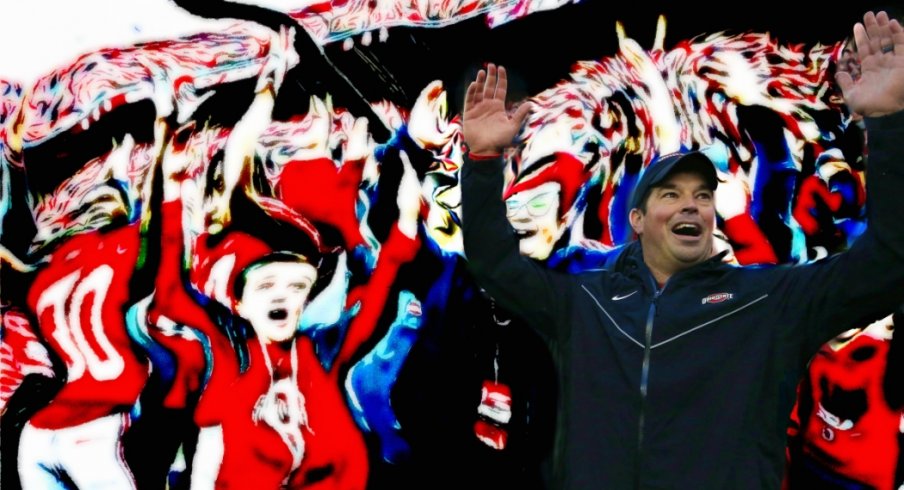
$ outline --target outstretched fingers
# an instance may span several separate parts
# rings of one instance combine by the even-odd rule
[[[517,126],[520,127],[524,124],[524,122],[532,111],[533,107],[530,102],[526,102],[520,105],[519,105],[515,112],[511,117],[512,120],[517,123]]]
[[[864,15],[863,22],[854,26],[854,34],[862,69],[862,76],[856,81],[847,73],[840,69],[836,75],[836,79],[843,92],[845,101],[851,110],[867,117],[876,117],[904,110],[904,78],[901,73],[904,68],[904,29],[899,21],[890,18],[886,12],[870,13]]]
[[[477,103],[478,99],[478,93],[479,89],[476,81],[472,81],[468,86],[466,91],[464,103],[465,111],[472,107]]]
[[[466,94],[465,105],[466,108],[470,107],[472,108],[484,100],[484,87],[486,83],[486,73],[484,70],[480,70],[477,74],[474,81],[470,83]]]
[[[871,12],[864,15],[863,31],[865,36],[857,37],[858,47],[862,46],[866,49],[860,52],[861,59],[871,54],[876,54],[881,55],[890,53],[894,53],[897,42],[898,35],[901,31],[901,27],[898,20],[890,19],[885,11],[874,14]],[[857,30],[855,26],[855,37],[857,34]],[[863,44],[859,44],[862,40]]]
[[[495,96],[497,80],[497,67],[491,63],[487,67],[485,81],[483,87],[483,99],[493,99]]]
[[[864,17],[863,24],[866,36],[863,44],[867,49],[866,53],[861,53],[861,58],[871,54],[879,53],[881,48],[880,41],[882,28],[880,27],[881,11],[879,15],[877,15],[872,12],[868,12]],[[887,16],[885,19],[885,23],[887,23]],[[858,44],[858,49],[862,45]]]
[[[506,98],[507,94],[507,71],[503,66],[499,66],[497,72],[497,79],[495,91],[495,98],[505,103]]]
[[[894,50],[899,53],[904,52],[904,28],[901,24],[897,19],[892,19],[889,24],[889,30],[891,34],[893,42]]]
[[[858,57],[861,61],[870,52],[869,39],[865,25],[859,22],[853,26],[853,33]]]

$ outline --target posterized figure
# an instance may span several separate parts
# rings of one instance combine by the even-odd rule
[[[399,222],[381,248],[368,284],[354,289],[349,295],[349,304],[361,303],[335,356],[324,364],[315,350],[315,343],[298,329],[304,309],[331,278],[319,276],[320,255],[324,252],[320,235],[310,221],[280,200],[248,194],[253,161],[250,157],[261,134],[263,143],[272,142],[282,123],[269,123],[269,110],[254,107],[260,98],[272,109],[272,94],[260,92],[245,117],[230,133],[225,146],[223,176],[236,176],[228,217],[215,232],[206,231],[188,241],[194,248],[187,256],[183,246],[185,229],[213,230],[209,225],[196,225],[198,208],[203,207],[202,221],[212,222],[211,208],[197,205],[202,199],[192,178],[198,161],[189,153],[205,150],[204,145],[191,145],[193,137],[176,134],[163,159],[165,186],[163,257],[155,301],[150,311],[154,323],[184,325],[208,338],[212,367],[194,414],[201,431],[192,469],[192,487],[207,488],[216,485],[263,488],[318,486],[333,488],[363,488],[368,478],[367,450],[341,395],[339,374],[374,329],[398,267],[417,250],[416,232],[420,198],[413,169],[405,161],[401,187],[415,192],[398,192]],[[304,207],[301,196],[288,201],[320,222],[335,223],[348,215],[329,214],[328,208]],[[325,169],[323,160],[297,161],[306,170]],[[289,301],[284,290],[305,290],[304,297]],[[240,142],[238,159],[229,150],[231,140]],[[186,256],[196,257],[190,270],[181,265]],[[354,138],[366,138],[366,128],[359,125]],[[356,198],[357,186],[353,180],[349,197]],[[277,196],[286,196],[287,189],[277,187]],[[283,271],[299,269],[286,280]],[[237,163],[239,172],[230,172],[229,165]],[[247,470],[256,460],[260,471]]]
[[[36,267],[25,301],[37,337],[43,341],[62,372],[64,383],[52,402],[38,411],[23,429],[19,443],[18,464],[21,483],[25,488],[44,488],[55,485],[73,485],[83,488],[128,488],[134,486],[133,477],[122,456],[121,438],[139,410],[136,403],[150,371],[147,360],[130,337],[127,310],[151,292],[152,282],[142,275],[156,262],[154,248],[144,247],[154,168],[163,140],[154,136],[153,119],[179,119],[193,112],[212,92],[200,93],[215,85],[256,75],[272,41],[260,28],[238,26],[226,33],[90,52],[40,78],[22,94],[13,118],[7,118],[5,100],[3,186],[7,189],[7,161],[24,171],[28,185],[26,199],[35,230],[33,240],[19,250],[26,260],[4,258],[4,265],[29,263]],[[23,235],[5,234],[4,244]],[[221,56],[225,46],[230,46],[230,56]],[[4,195],[4,215],[9,203]]]
[[[307,247],[304,255],[292,250],[276,251],[264,240],[227,228],[223,231],[236,253],[198,258],[229,261],[235,264],[229,295],[237,299],[229,308],[241,316],[235,316],[210,298],[185,288],[194,288],[181,279],[184,240],[181,186],[177,172],[167,174],[175,186],[164,201],[164,236],[161,278],[167,289],[158,288],[160,304],[157,310],[173,321],[193,327],[208,336],[212,360],[212,372],[198,403],[194,419],[201,429],[191,477],[193,488],[280,488],[284,485],[294,488],[317,483],[337,488],[363,488],[368,474],[365,446],[347,411],[337,383],[323,370],[308,339],[299,335],[297,324],[317,277],[316,237],[306,233],[304,220],[275,202],[264,204],[271,210],[256,220],[255,226],[263,230],[274,219],[287,239],[279,243]],[[213,249],[214,253],[229,249]]]
[[[778,262],[774,249],[761,229],[750,214],[751,193],[746,179],[738,175],[726,173],[720,176],[723,180],[716,192],[717,213],[723,219],[721,229],[714,233],[714,245],[718,251],[727,251],[724,261],[742,265],[761,264],[774,264]]]
[[[364,61],[365,70],[390,75],[391,63],[365,48],[395,27],[433,29],[467,21],[492,27],[567,4],[566,0],[366,1],[289,1],[265,7],[283,22],[296,22],[321,52],[308,57],[288,30],[279,34],[257,22],[243,22],[220,31],[84,53],[27,86],[0,79],[0,415],[3,419],[3,486],[15,487],[20,465],[25,486],[103,486],[102,475],[118,488],[291,487],[383,488],[383,477],[430,485],[442,473],[453,486],[529,487],[542,485],[538,468],[549,455],[556,404],[555,370],[546,344],[475,283],[464,264],[460,175],[465,159],[460,115],[449,113],[443,81],[428,83],[411,108],[367,99],[392,134],[388,141],[358,111],[326,72],[340,75],[361,94],[410,101],[408,80],[363,86],[356,62],[339,56],[337,42]],[[786,45],[767,34],[707,34],[666,46],[663,19],[651,46],[641,46],[617,23],[618,47],[590,61],[577,61],[564,81],[530,98],[535,109],[514,147],[504,154],[504,228],[518,236],[518,252],[543,268],[575,274],[608,267],[632,236],[626,202],[649,162],[674,151],[698,149],[714,160],[719,180],[714,248],[733,264],[806,263],[849,247],[865,229],[864,122],[846,111],[829,78],[832,62],[856,79],[861,71],[853,45]],[[886,485],[902,435],[892,424],[897,404],[869,398],[870,413],[845,419],[855,369],[834,369],[855,364],[879,377],[883,348],[892,364],[894,346],[861,333],[845,342],[879,352],[865,361],[827,346],[812,367],[826,383],[808,385],[812,397],[829,398],[826,411],[798,406],[806,421],[808,474],[877,486]],[[304,115],[292,98],[307,97],[311,79],[318,82]],[[20,428],[34,411],[40,412],[25,429],[19,458]],[[87,441],[75,458],[72,440]],[[227,11],[215,1],[207,16]],[[452,67],[470,55],[438,62]],[[864,426],[884,428],[862,437]],[[459,456],[455,461],[435,457],[450,452]],[[864,458],[882,447],[882,457]]]
[[[324,367],[332,372],[341,372],[375,332],[400,267],[413,259],[421,244],[417,237],[421,200],[421,188],[404,146],[391,143],[377,147],[368,133],[365,119],[353,117],[346,111],[332,109],[329,102],[314,98],[310,105],[312,110],[299,121],[273,124],[262,137],[263,154],[267,156],[267,176],[278,199],[313,222],[327,226],[336,231],[345,251],[341,265],[356,272],[333,279],[327,300],[342,311],[327,311],[331,306],[319,302],[303,320],[304,333],[312,338]],[[364,431],[387,435],[388,439],[381,438],[384,448],[397,445],[392,439],[399,428],[388,402],[396,377],[382,375],[399,371],[408,351],[400,346],[391,350],[392,355],[373,358],[379,347],[370,353],[354,367],[355,376],[370,381],[366,386],[345,380],[350,405],[357,407],[359,424]],[[367,213],[372,206],[381,205],[395,199],[398,215],[381,244],[367,224]],[[393,167],[402,169],[398,186],[381,183]],[[400,331],[390,326],[382,343],[392,342]],[[402,335],[406,338],[415,333],[414,329]],[[366,397],[365,406],[355,404]],[[356,387],[364,391],[356,394]]]
[[[390,326],[386,334],[371,351],[349,369],[345,387],[356,422],[365,431],[375,433],[379,439],[382,460],[391,463],[401,463],[408,459],[411,447],[401,433],[402,427],[393,408],[391,400],[392,388],[397,380],[404,361],[418,337],[418,331],[422,325],[422,303],[408,290],[399,294],[396,319]]]
[[[420,206],[420,189],[415,172],[404,150],[390,149],[383,153],[381,165],[401,165],[403,169],[397,190],[391,187],[380,189],[380,196],[396,194],[395,200],[399,214],[387,237],[380,247],[373,267],[365,281],[351,288],[345,301],[346,310],[357,310],[349,322],[347,332],[341,336],[335,357],[330,359],[327,370],[337,382],[342,382],[338,377],[362,347],[373,335],[385,306],[400,267],[413,259],[421,245],[417,235]],[[345,384],[350,406],[358,394],[349,389],[354,380],[353,373],[373,382],[365,388],[365,394],[370,394],[370,403],[357,406],[358,421],[376,422],[373,426],[366,425],[361,429],[378,433],[384,455],[396,449],[398,425],[392,413],[389,397],[396,380],[395,376],[405,359],[419,325],[410,320],[393,323],[380,341],[346,376]],[[416,299],[412,299],[408,310],[414,316],[418,308]],[[285,189],[294,182],[288,180]],[[382,375],[375,377],[374,370]],[[350,139],[349,148],[355,143]],[[347,158],[343,165],[349,165]],[[384,346],[390,346],[388,353]],[[380,356],[374,361],[374,355]]]
[[[897,489],[902,483],[899,468],[901,457],[901,422],[904,418],[900,372],[901,353],[894,339],[894,321],[901,321],[899,313],[882,319],[864,328],[846,332],[822,347],[810,364],[807,376],[801,384],[793,418],[798,423],[789,429],[791,458],[786,480],[786,488]]]
[[[147,182],[141,173],[130,182],[124,177],[136,175],[128,172],[135,143],[129,134],[100,156],[91,160],[47,194],[32,188],[37,203],[33,212],[38,227],[32,251],[44,261],[36,273],[26,302],[37,321],[37,331],[66,367],[66,382],[51,403],[36,413],[22,430],[19,448],[19,472],[23,488],[45,488],[68,480],[80,487],[103,488],[128,488],[134,486],[131,475],[121,457],[120,437],[129,425],[129,412],[144,384],[148,371],[147,361],[137,354],[127,332],[124,312],[133,300],[132,272],[139,266],[140,202],[136,199]]]
[[[429,256],[418,256],[419,264],[424,264],[425,294],[418,297],[419,335],[399,373],[392,399],[387,392],[385,407],[393,409],[395,428],[374,407],[373,414],[364,413],[367,422],[380,437],[383,460],[410,470],[405,476],[413,486],[425,483],[438,473],[446,474],[449,484],[482,488],[498,485],[525,488],[542,484],[536,469],[550,445],[552,415],[555,405],[555,387],[550,384],[553,373],[548,351],[533,333],[517,328],[518,321],[494,306],[463,269],[458,174],[462,161],[461,130],[456,118],[448,119],[444,86],[438,81],[426,85],[406,118],[397,125],[395,138],[421,172],[421,193],[427,204],[424,231]],[[365,396],[374,401],[373,390],[360,386],[377,375],[365,376],[360,369],[389,369],[391,362],[376,358],[369,365],[370,353],[355,369],[351,387],[366,411]],[[450,471],[450,461],[429,456],[439,451],[449,451],[457,455],[453,466],[468,467],[469,471]],[[557,233],[564,231],[564,220],[557,209],[550,213]],[[559,193],[548,195],[558,208]],[[372,353],[378,355],[386,351],[375,349]],[[412,334],[401,328],[406,338]]]
[[[812,249],[818,247],[829,252],[846,249],[861,235],[866,227],[864,208],[866,197],[863,181],[857,171],[845,160],[841,149],[833,148],[821,153],[816,160],[816,172],[802,179],[793,207],[793,215],[806,237],[808,247]]]
[[[147,375],[147,362],[135,354],[127,334],[123,312],[128,304],[131,274],[136,265],[139,246],[139,224],[135,221],[116,227],[115,220],[127,218],[129,204],[115,187],[96,187],[96,175],[75,176],[90,179],[80,183],[92,188],[83,196],[95,199],[68,211],[65,219],[84,219],[83,224],[98,227],[83,231],[60,244],[48,256],[47,263],[37,274],[28,297],[29,308],[35,313],[42,336],[66,365],[66,383],[50,405],[38,412],[23,429],[20,445],[19,464],[22,483],[25,488],[42,488],[58,483],[57,472],[63,472],[79,486],[92,487],[127,488],[132,486],[131,477],[120,458],[119,438],[128,425],[128,409],[136,401]],[[103,164],[116,158],[95,160],[86,170],[102,170]],[[86,437],[95,449],[89,452],[80,442]],[[129,145],[117,151],[131,151]],[[101,472],[92,468],[107,468]]]

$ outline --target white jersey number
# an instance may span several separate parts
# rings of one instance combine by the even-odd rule
[[[113,269],[108,265],[100,265],[80,281],[81,270],[72,273],[55,282],[43,292],[36,306],[37,313],[40,318],[48,308],[52,308],[52,312],[55,328],[52,334],[65,355],[68,372],[68,380],[73,381],[83,376],[86,370],[97,380],[102,381],[116,379],[123,371],[125,362],[105,335],[102,314],[103,305],[114,275]],[[90,307],[90,329],[86,331],[82,324],[81,315],[85,300],[88,295],[92,296]],[[93,337],[94,343],[103,352],[100,356],[89,341],[87,336]]]

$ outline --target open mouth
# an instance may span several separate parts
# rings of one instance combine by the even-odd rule
[[[845,389],[837,385],[833,386],[826,376],[821,376],[819,382],[824,395],[818,403],[818,416],[831,426],[840,430],[849,430],[867,413],[869,406],[866,391],[862,388]]]
[[[271,320],[275,320],[280,321],[286,319],[288,315],[288,311],[284,308],[276,308],[278,309],[273,309],[268,312],[268,316]]]
[[[529,230],[523,229],[517,230],[516,228],[515,233],[519,240],[521,240],[529,238],[537,234],[537,230]]]
[[[671,231],[677,235],[689,237],[697,237],[701,236],[702,232],[702,227],[696,224],[688,223],[680,223],[672,227]]]
[[[850,419],[844,418],[830,412],[820,403],[818,403],[818,410],[817,415],[828,425],[839,430],[851,430],[854,426],[854,421]]]

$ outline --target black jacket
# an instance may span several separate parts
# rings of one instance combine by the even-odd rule
[[[556,488],[587,489],[671,488],[680,489],[717,489],[780,488],[784,459],[785,431],[797,384],[808,360],[826,340],[849,328],[889,313],[904,299],[904,202],[899,195],[904,186],[904,162],[900,156],[904,134],[904,112],[867,121],[869,139],[868,204],[869,228],[847,252],[810,265],[749,268],[727,266],[716,257],[674,275],[660,291],[644,263],[640,243],[629,245],[610,269],[575,275],[555,273],[518,254],[518,240],[507,222],[502,201],[502,162],[467,162],[463,170],[463,225],[466,256],[478,282],[502,305],[524,318],[548,340],[559,370],[561,392],[554,459]]]

